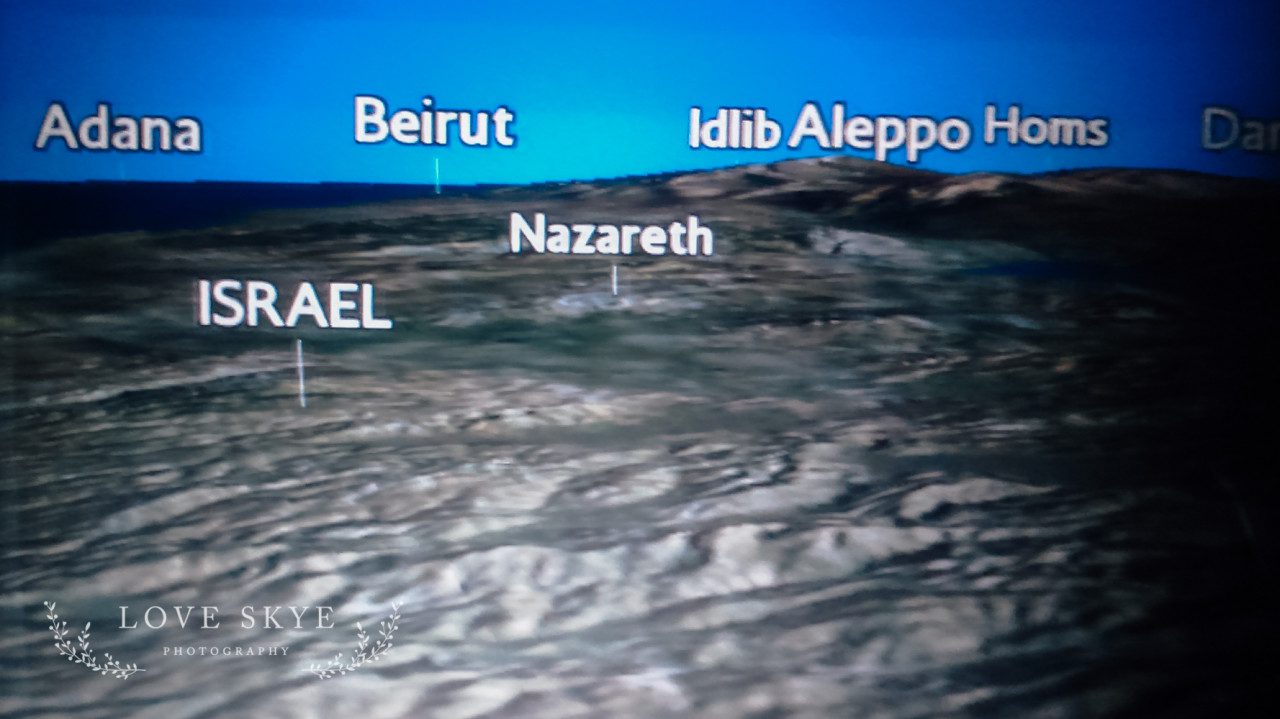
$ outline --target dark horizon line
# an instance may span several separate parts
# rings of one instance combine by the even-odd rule
[[[982,175],[1029,178],[1067,178],[1092,173],[1176,174],[1189,178],[1207,178],[1253,186],[1248,194],[1269,193],[1280,186],[1273,180],[1215,174],[1183,169],[1129,168],[1081,168],[1034,173],[946,173],[838,154],[690,171],[623,176],[605,179],[555,181],[521,184],[440,185],[438,193],[433,183],[349,182],[288,182],[228,180],[120,180],[116,179],[54,180],[0,180],[0,253],[64,237],[135,231],[165,231],[209,227],[235,222],[264,211],[321,209],[387,202],[448,200],[471,195],[487,196],[505,190],[525,192],[583,184],[604,187],[656,184],[674,178],[829,159],[864,169],[881,169],[887,176],[925,180]]]
[[[893,170],[929,175],[960,177],[971,175],[996,175],[1014,177],[1033,177],[1065,175],[1090,172],[1134,172],[1171,173],[1275,183],[1280,181],[1280,176],[1263,176],[1251,174],[1233,174],[1181,167],[1104,165],[1096,166],[1068,167],[1030,172],[986,169],[973,169],[960,172],[953,172],[871,159],[849,154],[829,153],[761,162],[747,162],[710,168],[693,168],[589,178],[553,179],[518,182],[440,183],[439,188],[464,189],[528,188],[552,185],[567,185],[585,183],[611,183],[632,180],[648,180],[710,173],[754,167],[763,167],[815,160],[840,159]],[[294,180],[230,180],[199,178],[188,180],[89,178],[70,180],[30,179],[0,179],[0,185],[25,185],[146,184],[169,185],[273,185],[306,187],[323,186],[422,188],[434,190],[437,185],[434,180],[419,182],[320,180],[316,181]]]

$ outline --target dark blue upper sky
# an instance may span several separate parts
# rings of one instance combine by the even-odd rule
[[[928,151],[918,166],[948,171],[1007,170],[1030,172],[1082,166],[1180,167],[1233,174],[1275,175],[1277,154],[1203,151],[1199,141],[1203,106],[1230,105],[1246,116],[1280,118],[1280,61],[1273,36],[1280,20],[1276,3],[1217,3],[1182,0],[1045,3],[1005,0],[896,3],[873,2],[417,3],[369,8],[354,2],[219,2],[5,3],[0,11],[0,179],[188,179],[430,182],[438,158],[445,183],[510,182],[603,177],[718,166],[817,154],[822,150],[694,151],[686,145],[689,106],[760,105],[789,127],[804,101],[845,102],[851,113],[956,116],[967,119],[979,137],[963,152]],[[352,97],[358,93],[378,94],[397,107],[416,107],[424,94],[443,107],[488,110],[503,104],[516,112],[516,149],[358,145],[352,139]],[[199,116],[204,128],[204,152],[197,156],[32,149],[46,107],[61,100],[77,120],[105,99],[120,113]],[[1110,118],[1110,142],[1104,149],[986,146],[981,141],[982,107],[992,102],[1039,114]]]

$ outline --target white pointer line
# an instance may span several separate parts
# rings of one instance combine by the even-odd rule
[[[297,339],[296,344],[297,372],[298,377],[299,399],[300,405],[303,409],[307,407],[306,395],[305,374],[303,358],[303,348],[302,339]]]
[[[618,268],[615,263],[612,267],[612,294],[617,297],[618,294]]]

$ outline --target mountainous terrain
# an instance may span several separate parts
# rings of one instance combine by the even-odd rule
[[[0,596],[3,717],[422,716],[840,716],[879,717],[1242,716],[1271,693],[1268,657],[1276,640],[1274,565],[1274,243],[1275,185],[1157,170],[1095,170],[1028,176],[937,174],[837,157],[617,181],[451,190],[383,202],[251,212],[253,187],[224,188],[217,223],[14,241],[0,260]],[[193,282],[218,277],[373,283],[394,330],[374,333],[198,327],[193,320]],[[670,222],[694,213],[717,233],[713,258],[512,256],[506,234],[511,211],[544,211],[572,221]],[[118,631],[118,605],[333,605],[341,631]],[[43,616],[46,599],[72,620],[93,621],[95,645],[148,670],[123,682],[100,677],[58,656]],[[370,627],[396,603],[402,614],[394,646],[379,663],[321,682],[307,668],[354,647],[354,622]],[[165,657],[165,646],[289,643],[287,657]],[[304,344],[308,407],[299,407],[294,347]]]

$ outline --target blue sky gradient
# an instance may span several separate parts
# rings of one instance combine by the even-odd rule
[[[963,152],[927,151],[917,167],[953,172],[996,170],[1030,172],[1093,166],[1182,168],[1229,174],[1276,177],[1278,155],[1201,149],[1200,112],[1205,105],[1230,105],[1249,117],[1280,118],[1280,59],[1273,33],[1280,24],[1279,4],[1136,0],[1129,2],[818,2],[484,3],[482,9],[453,2],[377,6],[346,2],[222,2],[8,3],[0,4],[0,179],[75,180],[81,179],[431,182],[436,158],[446,184],[588,179],[723,166],[822,154],[815,146],[767,151],[706,151],[687,148],[688,107],[762,106],[789,128],[804,101],[845,102],[851,113],[962,116],[974,127],[976,138]],[[355,144],[351,103],[358,92],[381,95],[394,107],[414,107],[429,93],[443,107],[486,110],[504,105],[516,112],[516,149]],[[38,153],[32,146],[47,105],[62,100],[77,120],[105,99],[121,114],[196,115],[204,127],[204,150],[200,155],[72,152],[60,146]],[[1027,113],[1110,117],[1110,143],[1103,149],[987,146],[981,142],[982,108],[988,103],[1020,103]]]

